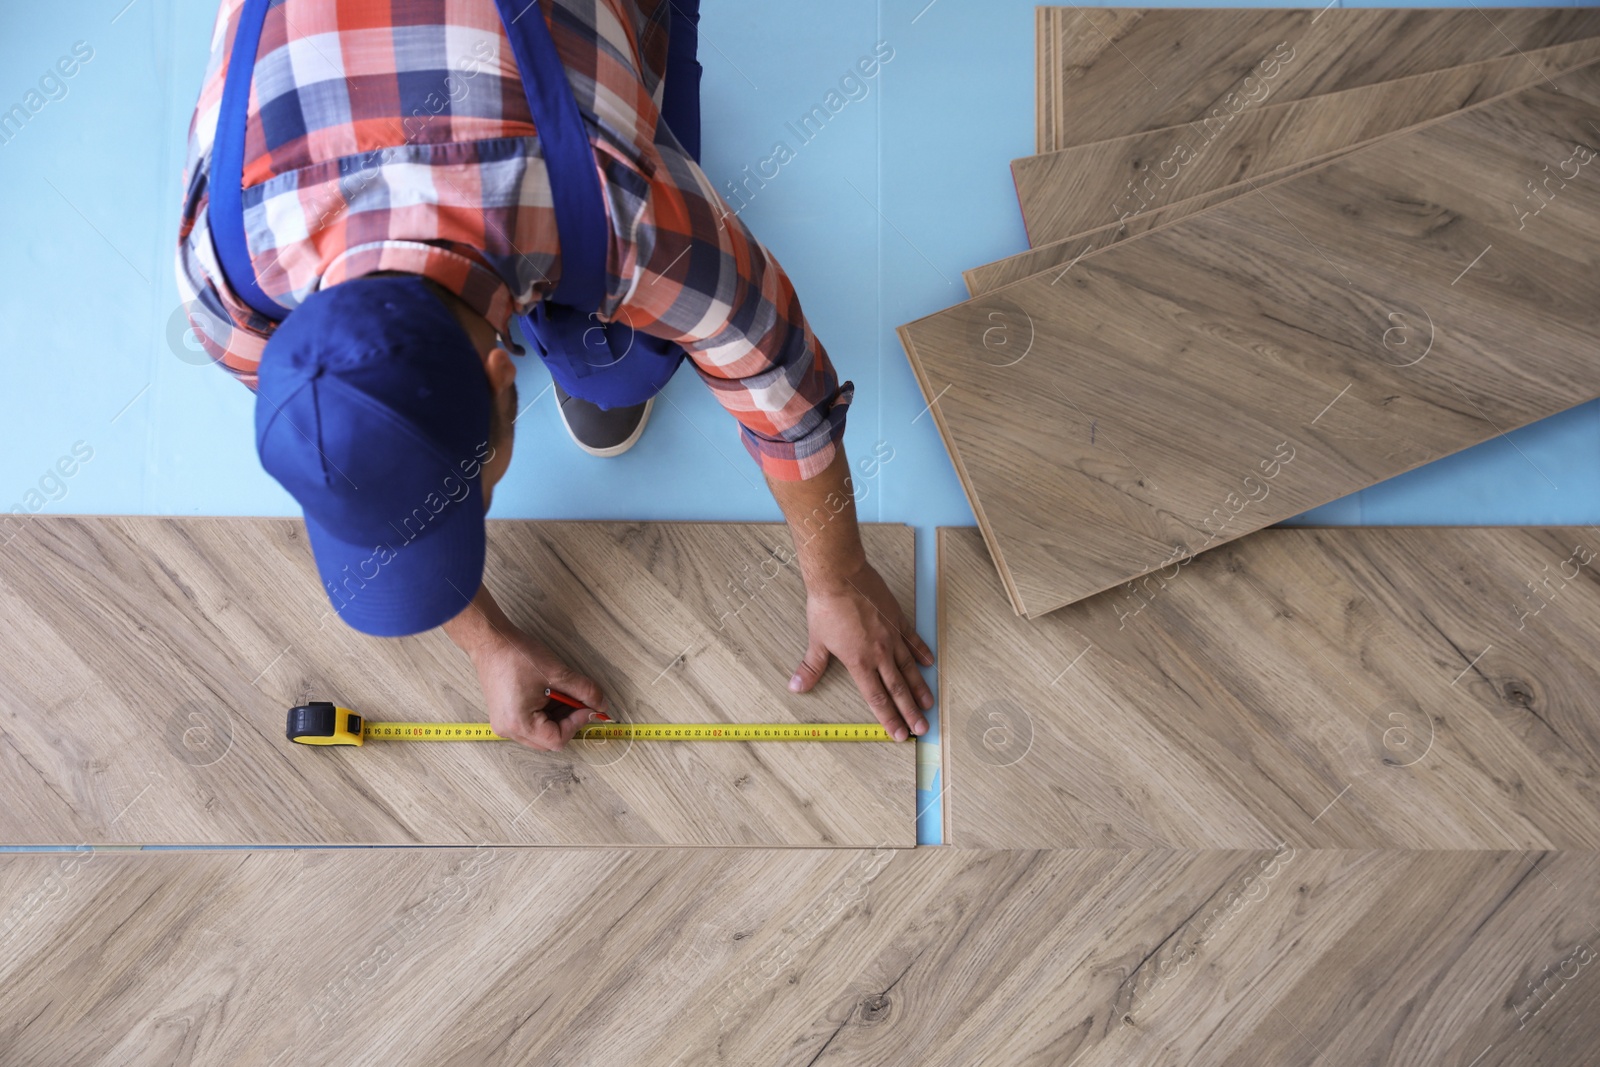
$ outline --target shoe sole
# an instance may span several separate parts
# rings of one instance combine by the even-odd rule
[[[586,444],[576,436],[560,409],[560,405],[558,400],[558,411],[561,415],[562,424],[573,443],[586,453],[599,458],[610,458],[624,453],[633,447],[642,435],[647,424],[654,405],[654,397],[645,402],[644,410],[637,426],[628,438],[616,445],[604,448],[597,448]]]

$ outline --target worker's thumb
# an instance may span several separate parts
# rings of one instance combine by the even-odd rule
[[[606,711],[606,696],[602,689],[591,679],[566,667],[553,673],[550,679],[550,687],[580,701],[586,706],[597,711]]]
[[[789,682],[790,691],[798,693],[809,692],[816,684],[826,669],[829,658],[829,653],[826,647],[816,644],[810,644],[806,653]]]

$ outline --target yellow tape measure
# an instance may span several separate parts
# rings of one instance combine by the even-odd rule
[[[427,741],[482,741],[505,740],[485,723],[461,722],[374,722],[331,702],[317,701],[289,709],[286,732],[289,741],[310,745],[361,745],[370,740]],[[581,728],[576,737],[587,740],[743,741],[893,741],[878,723],[782,723],[772,724],[670,723],[612,723],[593,723]]]

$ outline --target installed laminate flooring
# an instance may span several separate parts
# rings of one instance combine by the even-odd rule
[[[307,699],[329,699],[378,720],[486,720],[471,664],[440,631],[399,639],[367,638],[332,615],[297,519],[63,517],[30,519],[0,562],[0,843],[334,843],[913,846],[915,775],[913,745],[575,742],[560,754],[537,753],[512,743],[372,743],[359,749],[291,745],[283,734],[286,709]],[[634,722],[870,721],[872,716],[837,665],[811,695],[789,695],[785,684],[805,647],[804,596],[788,533],[779,524],[490,522],[486,581],[509,616],[607,688],[615,714]],[[867,526],[867,551],[909,612],[914,591],[913,532],[901,526]]]
[[[1248,102],[1195,123],[1077,146],[1012,161],[1011,167],[1031,246],[1079,237],[1090,230],[1231,189],[1237,190],[1290,168],[1319,161],[1364,143],[1544,81],[1600,57],[1600,37],[1287,103],[1252,107]]]
[[[1600,72],[1591,67],[1507,98],[1360,150],[1278,186],[1107,248],[1060,279],[1040,274],[899,328],[900,334],[1017,612],[1033,617],[1155,570],[1172,555],[1201,551],[1600,394],[1600,369],[1589,356],[1600,327],[1600,189],[1593,152],[1600,143]],[[1544,186],[1548,199],[1535,196],[1528,183],[1566,173]]]
[[[1600,532],[1589,528],[1434,528],[1270,529],[1034,621],[1016,619],[996,586],[981,539],[973,528],[940,530],[940,670],[946,841],[973,847],[1301,848],[1600,848],[1600,665]]]
[[[1271,100],[1295,100],[1600,35],[1600,12],[1567,8],[1475,8],[1471,10],[1363,9],[1110,9],[1069,6],[1036,8],[1037,152],[1046,153],[1076,145],[1191,122],[1226,104],[1229,93],[1260,93],[1245,77],[1272,71]],[[1278,68],[1270,64],[1274,54],[1292,56]]]
[[[1242,852],[734,850],[472,850],[154,855],[1,856],[0,1062],[42,1067],[190,1067],[565,1065],[1064,1065],[1098,1067],[1174,1063],[1185,1067],[1582,1064],[1600,1039],[1600,985],[1592,948],[1600,930],[1600,858],[1591,853],[1451,852],[1312,852],[1290,848]]]

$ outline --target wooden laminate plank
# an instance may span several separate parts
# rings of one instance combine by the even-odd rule
[[[286,708],[307,699],[330,699],[379,720],[485,720],[471,665],[439,630],[403,639],[375,639],[348,629],[330,611],[297,519],[63,517],[30,519],[0,562],[0,841],[7,843],[334,843],[913,846],[915,775],[913,745],[575,742],[560,754],[537,753],[512,743],[375,743],[358,749],[298,747],[283,738]],[[805,647],[804,594],[785,527],[771,524],[490,522],[486,579],[512,620],[602,683],[619,713],[630,721],[864,721],[871,717],[845,673],[834,668],[810,695],[789,695],[784,684]],[[867,526],[867,550],[904,606],[914,602],[913,533],[901,526]]]
[[[1060,271],[1118,242],[1296,176],[1355,149],[1450,113],[1439,105],[1455,92],[1461,108],[1477,106],[1544,76],[1566,72],[1600,46],[1600,41],[1585,39],[1517,56],[1424,74],[1305,100],[1262,104],[1245,114],[1247,127],[1208,120],[1189,141],[1183,138],[1194,126],[1171,127],[1107,141],[1019,161],[1031,177],[1029,191],[1018,186],[1026,220],[1029,197],[1048,215],[1064,204],[1069,223],[1097,217],[1090,205],[1101,202],[1079,190],[1053,189],[1048,161],[1071,157],[1074,165],[1057,175],[1076,185],[1084,173],[1115,174],[1124,203],[1104,197],[1106,221],[1055,240],[1035,241],[1027,251],[962,272],[973,297],[1041,272]],[[1235,153],[1232,168],[1218,167],[1214,156],[1210,168],[1177,168],[1173,181],[1150,180],[1150,191],[1130,192],[1147,160],[1176,162],[1178,144],[1183,143],[1188,164],[1199,158],[1191,144],[1200,144],[1206,153],[1220,144]],[[1370,109],[1355,130],[1349,115],[1361,116],[1360,106]],[[1327,105],[1334,99],[1356,105],[1353,111]],[[1298,154],[1300,162],[1277,165]]]
[[[1600,639],[1600,533],[1588,528],[1367,528],[1267,530],[1037,620],[1016,619],[993,581],[978,532],[965,528],[940,531],[940,677],[947,841],[969,847],[1272,847],[1283,841],[1316,848],[1595,848],[1600,845],[1600,719],[1593,713],[1600,675],[1591,650]]]
[[[1108,248],[1061,278],[1035,276],[899,328],[903,340],[1017,611],[1033,617],[1156,569],[1172,554],[1200,551],[1600,394],[1600,370],[1587,355],[1600,328],[1600,285],[1594,269],[1600,228],[1600,183],[1592,180],[1600,137],[1600,71],[1590,67],[1537,87],[1363,149],[1285,183]],[[1271,469],[1272,498],[1241,508]]]
[[[1600,14],[1572,8],[1374,9],[1111,9],[1041,6],[1036,14],[1036,150],[1042,154],[1084,143],[1188,123],[1226,104],[1228,95],[1255,92],[1256,82],[1244,82],[1275,54],[1293,55],[1270,84],[1273,101],[1296,100],[1600,35]]]
[[[1225,110],[1194,123],[1013,160],[1011,166],[1030,246],[1072,239],[1109,224],[1134,222],[1141,229],[1148,213],[1170,207],[1169,219],[1207,207],[1223,192],[1246,190],[1258,181],[1332,157],[1385,136],[1478,105],[1600,59],[1600,37],[1283,104]]]
[[[1251,182],[1232,184],[1220,190],[1149,210],[1119,222],[1112,222],[1063,239],[1046,243],[1017,254],[963,271],[963,278],[971,297],[980,296],[999,288],[1037,275],[1048,274],[1053,284],[1059,285],[1063,273],[1083,260],[1123,241],[1245,196],[1249,196],[1317,168],[1348,153],[1340,150],[1324,160],[1287,167]]]
[[[902,1065],[1182,1063],[1193,1067],[1581,1063],[1600,1037],[1600,984],[1591,963],[1600,924],[1600,857],[1588,852],[1318,852],[1291,847],[1246,852],[885,850],[458,850],[1,857],[0,1059],[9,1064],[138,1067],[341,1065],[597,1064]]]

